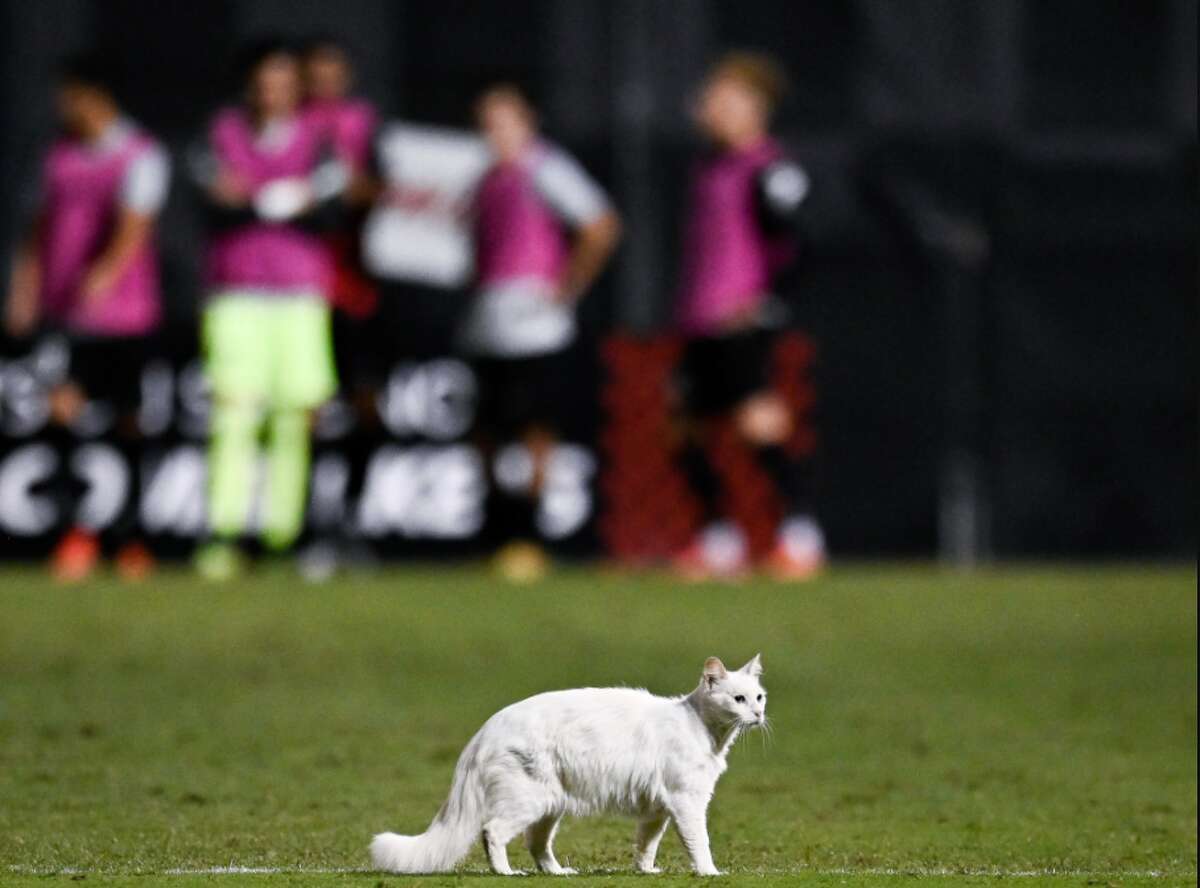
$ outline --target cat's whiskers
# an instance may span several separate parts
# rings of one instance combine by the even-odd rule
[[[761,725],[762,731],[764,749],[769,745],[773,745],[775,740],[774,726],[770,719],[764,715]]]

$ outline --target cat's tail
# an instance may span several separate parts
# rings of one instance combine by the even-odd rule
[[[483,789],[475,757],[476,742],[474,738],[459,758],[449,795],[428,829],[420,835],[408,836],[387,832],[376,835],[371,843],[370,852],[373,865],[378,869],[396,873],[430,873],[450,871],[468,852],[480,835],[483,821]]]

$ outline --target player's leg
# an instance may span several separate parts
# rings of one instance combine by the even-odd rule
[[[98,527],[92,526],[81,508],[87,486],[74,472],[74,457],[80,441],[74,429],[84,413],[89,398],[82,381],[96,376],[104,371],[102,356],[97,355],[94,340],[88,339],[72,339],[69,348],[68,376],[49,393],[49,406],[52,423],[49,436],[56,454],[56,469],[50,487],[64,530],[50,558],[50,571],[61,582],[79,582],[90,576],[100,562],[101,550]]]
[[[488,513],[500,545],[493,559],[493,567],[503,577],[515,582],[534,580],[544,575],[548,567],[546,553],[536,542],[536,512],[544,462],[552,444],[551,433],[538,427],[539,405],[539,361],[526,357],[488,357],[476,361],[474,365],[480,388],[480,397],[475,436],[490,463],[492,482]]]
[[[154,559],[140,532],[139,513],[141,502],[142,471],[146,447],[139,416],[143,372],[153,352],[150,335],[115,338],[106,344],[108,373],[103,375],[102,389],[97,396],[108,402],[116,412],[114,433],[128,469],[125,495],[117,514],[103,535],[105,550],[112,553],[116,570],[123,579],[134,581],[145,579],[155,567]]]
[[[693,493],[701,503],[701,528],[689,545],[673,559],[673,567],[684,579],[734,578],[741,575],[748,566],[748,550],[745,535],[726,512],[728,492],[714,459],[719,431],[747,389],[741,365],[730,359],[738,354],[731,344],[732,336],[698,338],[687,343],[679,370],[678,383],[683,414],[680,459]]]
[[[767,562],[768,569],[781,579],[798,580],[811,578],[824,566],[825,556],[824,538],[814,513],[812,464],[808,458],[789,452],[788,446],[795,432],[795,416],[792,408],[780,393],[771,388],[767,365],[773,343],[773,334],[761,332],[742,340],[732,360],[743,367],[741,373],[748,389],[753,380],[753,389],[740,400],[733,411],[733,421],[738,434],[754,451],[760,466],[770,478],[782,505],[783,517],[776,534],[776,542]]]
[[[210,442],[208,458],[209,482],[209,520],[214,538],[224,541],[233,541],[245,532],[251,508],[258,448],[257,441],[260,422],[260,407],[251,399],[217,395],[214,399],[210,424]]]
[[[302,530],[307,492],[310,461],[310,416],[308,411],[297,409],[274,409],[269,415],[267,421],[267,469],[263,535],[265,544],[274,551],[284,551],[293,544]]]
[[[205,368],[213,394],[208,455],[208,514],[211,539],[197,551],[196,568],[211,579],[224,579],[237,572],[241,560],[235,543],[246,531],[252,505],[262,404],[269,385],[268,356],[271,339],[260,297],[233,292],[218,294],[204,310],[202,332]]]
[[[286,550],[296,541],[303,527],[311,456],[310,412],[334,394],[337,384],[332,351],[330,312],[323,299],[315,294],[311,297],[282,300],[270,307],[277,346],[273,359],[267,446],[267,489],[264,516],[264,542],[275,551]]]

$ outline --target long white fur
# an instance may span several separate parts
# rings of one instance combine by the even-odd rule
[[[369,847],[375,868],[398,873],[448,872],[466,855],[474,841],[482,839],[492,869],[499,874],[514,874],[507,861],[506,844],[521,833],[540,870],[557,875],[575,872],[558,864],[551,845],[561,816],[618,813],[638,818],[636,865],[643,872],[655,872],[656,847],[672,820],[699,875],[718,875],[709,848],[705,814],[717,781],[726,768],[726,755],[742,729],[765,725],[766,695],[760,684],[761,662],[758,654],[738,671],[727,671],[716,657],[706,661],[699,686],[689,695],[668,698],[629,688],[589,688],[543,693],[511,705],[494,714],[469,742],[457,762],[450,794],[426,831],[414,837],[381,832]]]

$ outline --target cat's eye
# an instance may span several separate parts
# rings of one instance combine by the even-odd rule
[[[742,695],[738,695],[734,697],[735,702],[740,703],[744,703],[746,698]]]
[[[760,702],[764,699],[764,695],[760,694],[756,698],[758,702]]]

